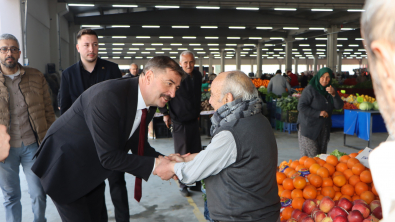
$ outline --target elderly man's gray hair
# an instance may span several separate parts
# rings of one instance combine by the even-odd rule
[[[258,97],[258,92],[251,80],[248,77],[244,72],[238,71],[231,71],[226,77],[223,84],[221,100],[223,99],[223,98],[227,93],[231,93],[235,100],[240,98],[244,101],[246,100],[250,100],[255,97]]]
[[[193,52],[188,50],[184,51],[180,53],[180,57],[179,57],[181,61],[181,57],[185,55],[189,55],[188,54],[193,56],[193,57],[195,61],[195,56]]]
[[[395,43],[395,18],[394,14],[395,10],[395,0],[366,0],[364,8],[365,11],[362,13],[361,20],[361,32],[363,36],[366,47],[369,53],[373,60],[375,60],[374,55],[370,48],[371,44],[373,41],[381,39],[389,41],[393,46]]]
[[[6,33],[1,35],[0,36],[0,40],[13,40],[17,42],[18,47],[19,49],[19,42],[17,38],[13,35],[11,34]]]

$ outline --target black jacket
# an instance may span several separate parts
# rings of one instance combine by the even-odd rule
[[[60,90],[60,94],[58,99],[60,106],[60,110],[61,114],[65,113],[71,106],[78,97],[86,90],[84,87],[81,75],[80,62],[78,62],[63,71]],[[122,75],[118,65],[112,62],[98,58],[96,63],[97,71],[97,79],[96,83],[111,79],[120,78],[122,77]]]
[[[45,191],[53,200],[59,203],[70,203],[87,194],[101,183],[115,170],[129,173],[148,181],[154,165],[154,158],[161,154],[151,147],[147,140],[147,134],[144,135],[144,156],[137,156],[139,136],[139,126],[129,140],[137,108],[138,94],[138,78],[122,78],[107,81],[94,85],[87,90],[77,99],[68,112],[64,114],[51,126],[46,135],[36,154],[37,158],[31,170],[38,176]],[[150,107],[145,124],[147,128],[155,113],[157,107]],[[133,154],[127,154],[130,149]]]
[[[187,73],[187,77],[181,82],[180,88],[176,92],[175,97],[168,102],[170,112],[170,116],[172,120],[178,123],[186,123],[197,120],[200,115],[201,107],[201,96],[202,76],[199,71],[194,70],[192,73],[193,79]],[[164,108],[160,108],[160,112],[164,114],[168,114],[169,112],[166,107]]]

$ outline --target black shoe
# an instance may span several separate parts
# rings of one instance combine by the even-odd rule
[[[190,194],[187,188],[188,187],[184,187],[180,189],[181,194],[183,197],[187,197],[191,195]]]
[[[202,192],[201,190],[201,186],[193,186],[188,188],[190,189],[189,190],[193,191]]]

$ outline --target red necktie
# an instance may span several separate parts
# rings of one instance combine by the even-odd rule
[[[145,140],[144,140],[146,132],[146,123],[147,109],[142,109],[142,114],[141,118],[139,135],[138,154],[139,156],[143,156],[144,152],[144,146]],[[136,177],[135,183],[135,187],[134,196],[139,203],[142,195],[142,179],[138,177]]]

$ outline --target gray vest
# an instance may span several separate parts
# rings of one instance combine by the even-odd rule
[[[276,173],[278,154],[277,146],[274,134],[269,122],[261,113],[253,116],[226,123],[216,130],[216,134],[223,130],[228,130],[233,134],[237,148],[237,155],[236,162],[216,175],[211,176],[205,179],[207,195],[207,200],[210,216],[213,220],[224,221],[256,221],[275,222],[279,218],[280,210],[280,201],[276,179]]]

